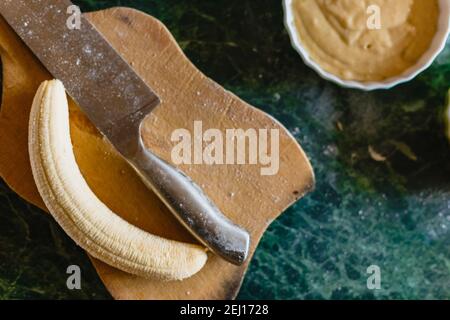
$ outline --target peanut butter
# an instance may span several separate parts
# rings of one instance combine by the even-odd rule
[[[295,23],[301,43],[312,59],[326,71],[337,76],[342,79],[366,82],[371,81],[381,81],[401,74],[416,63],[429,48],[437,30],[439,15],[439,5],[437,0],[293,0],[292,8],[294,13]],[[377,20],[379,25],[374,24]]]

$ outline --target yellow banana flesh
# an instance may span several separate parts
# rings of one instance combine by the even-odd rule
[[[33,175],[40,194],[50,212],[65,231],[76,243],[94,257],[116,268],[141,277],[165,280],[181,280],[189,277],[200,271],[207,261],[206,249],[199,246],[166,239],[146,232],[129,223],[111,211],[105,204],[101,202],[89,187],[82,175],[76,162],[71,143],[68,104],[63,84],[57,80],[43,82],[37,92],[32,105],[29,127],[29,151]]]

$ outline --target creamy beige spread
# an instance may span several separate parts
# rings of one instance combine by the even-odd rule
[[[438,0],[293,0],[293,9],[296,28],[298,32],[302,46],[306,49],[312,59],[326,71],[346,80],[369,81],[380,81],[400,74],[416,63],[429,48],[437,30],[439,15],[439,7]],[[378,9],[378,13],[370,8]],[[381,23],[375,25],[376,20]]]

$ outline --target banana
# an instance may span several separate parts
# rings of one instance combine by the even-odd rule
[[[179,242],[152,235],[132,225],[114,213],[96,197],[81,174],[74,156],[70,134],[68,103],[63,84],[57,80],[43,82],[37,92],[32,105],[29,127],[29,151],[33,175],[40,194],[46,206],[55,219],[72,239],[92,256],[123,271],[146,278],[165,280],[181,280],[197,273],[205,264],[207,260],[206,249],[196,245]]]

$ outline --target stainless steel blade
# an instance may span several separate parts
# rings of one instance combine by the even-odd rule
[[[117,124],[131,119],[140,122],[159,102],[157,95],[151,90],[129,65],[110,45],[87,19],[81,16],[81,29],[68,29],[67,22],[69,15],[66,10],[73,4],[67,0],[0,0],[0,12],[5,19],[54,77],[62,81],[68,92],[98,129],[108,137],[112,130]],[[135,113],[138,117],[129,117]]]

